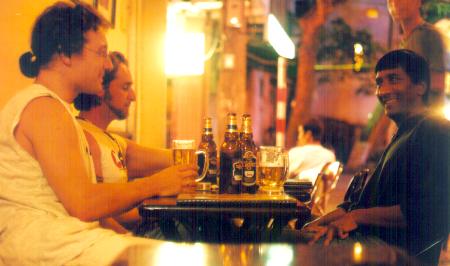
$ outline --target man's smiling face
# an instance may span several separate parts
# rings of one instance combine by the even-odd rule
[[[382,70],[376,73],[376,81],[377,87],[376,94],[380,102],[384,107],[386,115],[392,119],[395,120],[402,117],[407,117],[419,107],[423,106],[422,97],[424,92],[424,88],[422,84],[414,84],[406,73],[402,68],[398,67],[399,68],[388,69]]]

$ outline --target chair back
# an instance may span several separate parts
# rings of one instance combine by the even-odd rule
[[[330,193],[335,187],[343,170],[343,165],[338,161],[333,162],[329,162],[324,165],[317,178],[312,190],[311,195],[311,199],[310,206],[312,214],[320,216],[325,214],[326,209],[328,200]]]
[[[352,178],[349,184],[344,197],[344,201],[350,202],[354,202],[356,203],[359,199],[361,193],[365,185],[368,176],[370,171],[367,168],[360,171],[352,177]]]

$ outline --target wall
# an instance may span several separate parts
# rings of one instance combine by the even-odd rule
[[[163,0],[138,0],[137,10],[136,59],[137,66],[136,85],[139,89],[137,92],[137,141],[144,145],[155,147],[165,147],[166,140],[167,112],[167,90],[166,77],[164,73],[164,36],[166,25],[166,15],[167,1]]]
[[[23,0],[19,1],[2,1],[2,7],[0,10],[0,34],[2,37],[2,42],[0,52],[0,58],[2,58],[2,63],[0,67],[0,82],[1,86],[0,103],[0,108],[19,90],[31,83],[32,79],[25,78],[20,72],[18,60],[21,54],[30,50],[30,41],[31,29],[35,19],[46,7],[54,2],[54,0]]]

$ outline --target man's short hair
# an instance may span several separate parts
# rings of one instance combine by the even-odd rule
[[[323,126],[320,120],[315,118],[311,118],[303,125],[303,129],[305,133],[308,131],[310,131],[314,140],[319,141],[321,141],[323,132]]]
[[[428,101],[430,89],[430,72],[429,65],[423,57],[412,51],[407,49],[401,49],[397,50],[391,51],[380,58],[375,67],[375,74],[383,70],[399,68],[403,69],[408,76],[414,85],[415,84],[424,83],[425,87],[425,92],[422,98],[423,102],[428,105],[430,101]]]
[[[110,69],[105,71],[102,84],[105,93],[102,99],[110,99],[111,96],[109,90],[110,83],[115,79],[118,69],[121,64],[128,66],[128,62],[123,54],[117,51],[109,52],[109,59],[111,60],[113,67]],[[74,105],[77,110],[84,111],[88,111],[95,107],[100,105],[102,100],[99,96],[85,93],[81,93],[74,99]]]

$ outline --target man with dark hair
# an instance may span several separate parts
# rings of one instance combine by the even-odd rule
[[[74,99],[74,105],[80,112],[77,118],[84,130],[90,148],[94,163],[97,181],[101,183],[125,183],[135,178],[149,175],[173,164],[171,151],[166,149],[155,149],[144,147],[132,141],[107,131],[109,124],[116,119],[121,120],[128,117],[130,104],[135,100],[135,93],[132,87],[132,79],[126,58],[120,52],[112,52],[107,56],[111,59],[112,68],[106,70],[103,79],[103,96],[80,94]],[[126,232],[124,228],[115,222],[117,221],[129,229],[133,227],[139,222],[140,218],[136,208],[115,217],[115,220],[111,219],[102,220],[102,225],[120,232]]]
[[[332,151],[326,148],[321,145],[322,133],[322,123],[317,119],[311,119],[304,124],[305,125],[299,127],[297,146],[289,150],[289,177],[298,179],[307,180],[314,184],[320,170],[328,162],[332,162],[336,160],[335,155]]]
[[[350,235],[361,234],[380,238],[388,243],[405,248],[409,253],[430,264],[437,264],[439,258],[441,242],[447,236],[449,228],[448,192],[450,173],[450,123],[428,111],[428,103],[430,76],[428,65],[424,58],[409,50],[395,50],[384,55],[378,62],[375,69],[377,89],[376,93],[388,117],[397,124],[398,130],[383,154],[376,168],[366,184],[357,202],[344,202],[335,210],[306,225],[303,230],[315,233],[312,243],[325,235],[324,244],[328,245],[333,238],[346,238]]]

